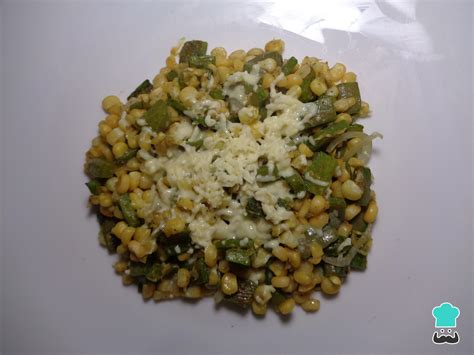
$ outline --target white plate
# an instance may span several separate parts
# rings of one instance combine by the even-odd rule
[[[2,301],[1,350],[6,353],[33,353],[286,354],[399,354],[472,353],[472,83],[473,5],[468,1],[381,3],[377,1],[302,3],[292,1],[269,4],[245,2],[114,2],[108,3],[83,1],[60,3],[6,1],[1,4],[2,59],[1,270]],[[181,37],[209,40],[210,47],[221,45],[229,49],[263,46],[266,41],[278,36],[286,41],[286,57],[310,55],[341,62],[357,73],[363,96],[371,105],[373,117],[364,122],[369,131],[382,131],[385,139],[376,141],[372,164],[380,210],[367,272],[351,274],[339,297],[322,300],[319,313],[308,315],[298,309],[287,323],[270,313],[264,320],[216,309],[210,299],[194,304],[181,302],[143,303],[135,289],[123,287],[111,266],[113,259],[97,244],[97,225],[86,209],[87,192],[82,167],[85,153],[103,115],[99,103],[104,95],[117,94],[124,98],[145,77],[152,78],[163,64],[169,49]],[[432,345],[431,337],[435,329],[431,309],[446,300],[461,309],[457,330],[462,338],[458,345]]]

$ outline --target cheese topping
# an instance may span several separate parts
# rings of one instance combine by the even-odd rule
[[[143,171],[155,177],[157,194],[153,201],[147,205],[146,212],[169,210],[181,197],[193,200],[194,208],[181,216],[188,223],[193,241],[204,248],[214,239],[234,238],[269,239],[271,227],[293,217],[293,212],[287,210],[277,204],[279,199],[294,198],[287,184],[282,180],[261,184],[262,179],[257,180],[257,171],[260,159],[264,158],[272,171],[275,166],[283,177],[293,173],[290,154],[297,146],[290,140],[304,128],[302,120],[305,113],[305,105],[295,98],[275,91],[273,82],[269,103],[266,107],[268,114],[267,119],[252,126],[230,122],[225,114],[219,114],[220,101],[207,99],[194,102],[191,109],[184,113],[191,118],[204,117],[205,124],[215,130],[202,132],[186,121],[174,125],[172,131],[174,138],[189,141],[203,139],[203,146],[199,148],[182,143],[183,149],[169,150],[168,156],[155,158],[146,155],[140,151],[139,155],[146,160],[143,167]],[[231,75],[224,84],[224,93],[244,105],[247,99],[243,83],[256,88],[260,78],[258,65],[255,65],[250,73],[238,72]],[[248,217],[245,208],[248,197],[253,197],[261,203],[265,218],[255,220]],[[261,136],[256,140],[252,129],[258,130]],[[234,194],[234,199],[228,189],[239,187]],[[168,187],[161,180],[165,175]]]

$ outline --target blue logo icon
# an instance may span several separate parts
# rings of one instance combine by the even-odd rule
[[[433,334],[432,341],[436,344],[455,344],[459,343],[460,339],[458,332],[452,329],[457,327],[457,319],[460,315],[460,311],[458,307],[453,306],[450,302],[445,302],[437,306],[432,309],[432,314],[435,319],[435,328],[439,328],[439,332],[436,330]]]

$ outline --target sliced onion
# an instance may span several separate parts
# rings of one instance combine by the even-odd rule
[[[332,151],[335,147],[346,140],[357,137],[360,138],[367,136],[368,135],[362,132],[347,132],[339,136],[332,141],[331,141],[326,150],[328,153]]]

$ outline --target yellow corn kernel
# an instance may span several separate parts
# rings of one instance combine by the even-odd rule
[[[311,82],[310,87],[311,91],[318,96],[320,96],[326,93],[327,89],[328,89],[324,79],[318,78],[316,78]]]
[[[350,234],[352,229],[352,225],[346,222],[343,222],[339,227],[337,232],[339,236],[348,237]]]
[[[110,193],[100,193],[99,196],[99,203],[101,207],[107,208],[112,206],[113,205],[112,196]]]
[[[225,48],[221,47],[217,47],[211,50],[211,55],[215,57],[221,56],[222,57],[227,57],[227,52]]]
[[[148,300],[148,299],[152,298],[156,288],[156,285],[151,283],[147,284],[143,284],[142,291],[142,296],[144,300]]]
[[[218,264],[218,270],[222,273],[226,273],[230,270],[230,266],[228,261],[226,260],[220,260]]]
[[[296,303],[301,305],[302,304],[310,299],[310,293],[305,293],[297,292],[292,295],[295,300]]]
[[[266,43],[264,48],[266,52],[270,52],[274,51],[279,53],[282,54],[284,50],[285,46],[285,44],[283,40],[279,39],[275,39]]]
[[[124,274],[123,276],[122,274],[122,281],[123,285],[127,286],[130,285],[134,283],[134,278],[132,276]]]
[[[377,217],[378,213],[378,207],[376,202],[375,201],[371,201],[368,206],[366,211],[364,214],[364,221],[368,223],[374,223]]]
[[[267,89],[270,88],[270,87],[272,83],[275,79],[275,78],[272,74],[268,73],[265,73],[263,76],[262,81],[262,86]]]
[[[198,92],[193,86],[186,86],[180,91],[179,96],[180,101],[187,107],[191,107],[194,102],[195,102]]]
[[[112,146],[116,144],[117,142],[122,141],[123,141],[125,137],[124,138],[125,135],[122,129],[118,127],[116,127],[109,132],[106,137],[107,143],[108,143]]]
[[[172,69],[174,69],[175,68],[177,64],[176,61],[176,57],[172,55],[171,55],[166,58],[166,64],[167,68]]]
[[[305,199],[300,209],[297,214],[297,216],[301,218],[305,217],[308,213],[310,209],[311,205],[311,200],[309,199]]]
[[[272,252],[273,256],[277,257],[280,261],[284,262],[288,260],[288,252],[286,248],[280,246],[276,246],[278,247],[273,248]]]
[[[334,275],[327,277],[323,278],[322,282],[321,283],[321,289],[324,293],[329,295],[333,295],[339,292],[341,285],[341,281],[339,277],[335,275]]]
[[[190,199],[186,198],[180,198],[177,202],[177,206],[184,210],[189,211],[191,211],[192,210],[194,206],[192,201]]]
[[[240,49],[238,50],[236,50],[230,53],[228,57],[229,57],[229,59],[233,61],[233,60],[238,59],[242,59],[246,56],[246,52],[244,50]]]
[[[163,230],[166,236],[169,237],[176,234],[181,233],[185,228],[185,221],[180,218],[174,218],[167,221]]]
[[[229,273],[225,273],[221,279],[221,291],[226,295],[231,295],[237,292],[238,288],[238,284],[236,275],[232,273],[228,272]]]
[[[301,308],[302,307],[304,311],[309,312],[315,312],[319,310],[320,308],[320,301],[316,299],[309,299],[301,304]]]
[[[331,189],[333,192],[332,194],[334,197],[343,198],[342,189],[342,183],[339,181],[334,181],[331,185]]]
[[[307,144],[301,143],[298,147],[299,152],[303,154],[305,157],[309,158],[313,156],[314,155],[313,151],[306,145]]]
[[[370,112],[370,108],[368,103],[363,101],[361,103],[361,108],[359,112],[360,117],[362,117],[363,118],[368,116]]]
[[[254,294],[254,298],[257,303],[263,305],[267,303],[271,298],[272,296],[272,292],[276,291],[275,290],[272,286],[266,285],[258,285],[256,289]]]
[[[360,199],[362,197],[363,191],[353,180],[346,180],[342,185],[341,191],[344,198],[353,201]]]
[[[128,248],[131,252],[135,254],[135,256],[139,259],[145,256],[146,254],[145,248],[138,242],[134,240],[131,240],[128,244]]]
[[[298,252],[294,250],[290,250],[289,252],[288,250],[288,261],[293,268],[296,269],[301,265],[301,256]]]
[[[314,227],[321,229],[329,222],[329,217],[328,213],[325,213],[325,212],[313,217],[309,220],[309,224],[313,226]]]
[[[121,273],[125,271],[128,267],[128,263],[126,261],[120,260],[114,264],[114,268],[116,272]]]
[[[246,124],[249,125],[257,121],[259,116],[259,109],[253,106],[249,106],[251,107],[245,107],[240,110],[239,110],[238,114],[239,120],[242,124]]]
[[[337,97],[339,94],[339,88],[338,90],[337,86],[333,86],[327,89],[329,90],[326,91],[326,95],[334,97]]]
[[[106,113],[112,113],[109,111],[113,111],[115,106],[121,106],[122,104],[120,100],[117,96],[111,96],[113,95],[105,97],[102,101],[102,107]]]
[[[230,74],[230,70],[228,67],[224,66],[218,66],[217,69],[218,74],[221,82],[223,82],[227,79]]]
[[[254,48],[250,49],[247,53],[247,56],[255,56],[253,57],[261,55],[265,52],[260,48]]]
[[[233,62],[233,67],[235,71],[239,72],[243,71],[244,63],[241,59],[235,59]]]
[[[357,81],[357,77],[355,73],[351,72],[346,72],[342,78],[342,82],[347,83],[351,82],[355,82]]]
[[[255,301],[253,301],[251,306],[252,308],[252,312],[256,315],[265,315],[267,310],[267,308],[266,304],[260,304]]]
[[[320,195],[315,195],[311,201],[310,206],[310,211],[313,215],[317,215],[319,214],[328,208],[328,203],[325,198]]]
[[[309,269],[305,267],[300,267],[293,273],[293,277],[296,282],[301,285],[307,285],[311,284],[313,278],[312,275],[312,269]]]
[[[339,122],[344,121],[351,125],[352,121],[352,116],[346,113],[341,113],[339,114],[338,114],[335,122]]]
[[[232,60],[228,59],[227,57],[221,56],[217,56],[216,58],[216,62],[215,64],[217,68],[222,67],[228,67],[232,66],[233,63]]]
[[[295,74],[289,74],[286,78],[286,87],[289,88],[296,85],[299,86],[301,85],[303,81],[302,77],[298,74],[294,73]]]
[[[183,268],[180,268],[177,273],[177,283],[178,287],[184,288],[188,286],[190,281],[190,273],[187,269]]]
[[[122,142],[117,142],[119,143],[114,144],[112,148],[112,151],[116,159],[120,157],[128,151],[128,146],[126,143]]]
[[[205,249],[204,254],[204,258],[206,265],[210,267],[214,267],[216,265],[217,261],[217,249],[214,244],[209,244]]]
[[[348,221],[352,220],[352,219],[360,213],[361,209],[361,208],[359,205],[355,204],[351,204],[347,206],[345,210],[345,220]]]
[[[287,276],[276,276],[272,278],[271,282],[273,287],[278,288],[283,288],[288,287],[288,286],[290,283],[290,278]]]
[[[130,183],[130,178],[128,174],[123,174],[119,176],[116,184],[115,189],[118,194],[122,194],[126,193],[129,189]]]
[[[363,161],[354,157],[351,157],[348,162],[350,166],[355,167],[363,167],[364,165]]]
[[[141,226],[136,229],[134,236],[134,240],[139,241],[137,242],[142,242],[146,240],[148,240],[151,235],[151,229],[148,228],[144,226]]]
[[[189,287],[185,290],[184,295],[187,298],[200,298],[202,294],[202,291],[200,286],[192,286],[190,287]]]
[[[295,306],[295,301],[293,298],[289,298],[279,304],[278,309],[281,314],[286,315],[290,314],[293,310]]]
[[[130,179],[129,186],[129,190],[132,191],[136,189],[138,187],[142,173],[138,171],[133,171],[128,174]]]
[[[343,98],[339,99],[334,102],[334,107],[337,113],[338,112],[344,112],[348,110],[356,103],[356,99],[353,97],[349,97],[347,98]]]
[[[105,121],[101,121],[99,124],[99,132],[102,137],[105,138],[107,135],[112,129]]]
[[[341,63],[337,63],[329,70],[330,76],[332,81],[335,82],[342,80],[346,72],[346,67]]]
[[[153,180],[150,176],[145,174],[141,174],[139,181],[139,185],[138,183],[139,188],[144,190],[149,189],[153,186]]]
[[[287,272],[286,268],[285,270],[285,264],[278,260],[274,260],[270,265],[269,268],[273,273],[274,275],[279,276],[286,276]]]

